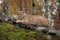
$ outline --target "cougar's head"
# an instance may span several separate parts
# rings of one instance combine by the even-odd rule
[[[25,18],[26,15],[27,17],[26,12],[22,11],[20,11],[20,13],[18,15],[20,19],[21,20]]]

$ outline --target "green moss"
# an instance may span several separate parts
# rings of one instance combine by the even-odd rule
[[[47,35],[46,35],[42,33],[37,32],[30,30],[22,28],[18,27],[20,26],[15,26],[11,24],[5,23],[7,24],[0,25],[0,40],[47,40]]]

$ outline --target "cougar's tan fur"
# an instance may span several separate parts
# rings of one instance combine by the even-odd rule
[[[37,15],[28,14],[24,12],[19,14],[19,18],[21,18],[21,20],[17,20],[17,23],[19,23],[19,22],[24,24],[28,24],[27,25],[29,24],[36,25],[43,27],[45,26],[46,27],[50,27],[50,24],[47,18],[43,16]]]

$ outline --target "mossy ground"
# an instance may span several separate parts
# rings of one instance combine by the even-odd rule
[[[15,26],[11,24],[7,23],[3,24],[0,24],[0,40],[47,40],[47,35],[42,33],[37,32],[30,30],[22,28],[18,27],[20,26]],[[51,40],[53,40],[52,38]]]

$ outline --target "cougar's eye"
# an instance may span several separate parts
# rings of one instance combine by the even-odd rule
[[[23,11],[22,13],[24,13]]]
[[[19,14],[22,15],[22,13]]]

